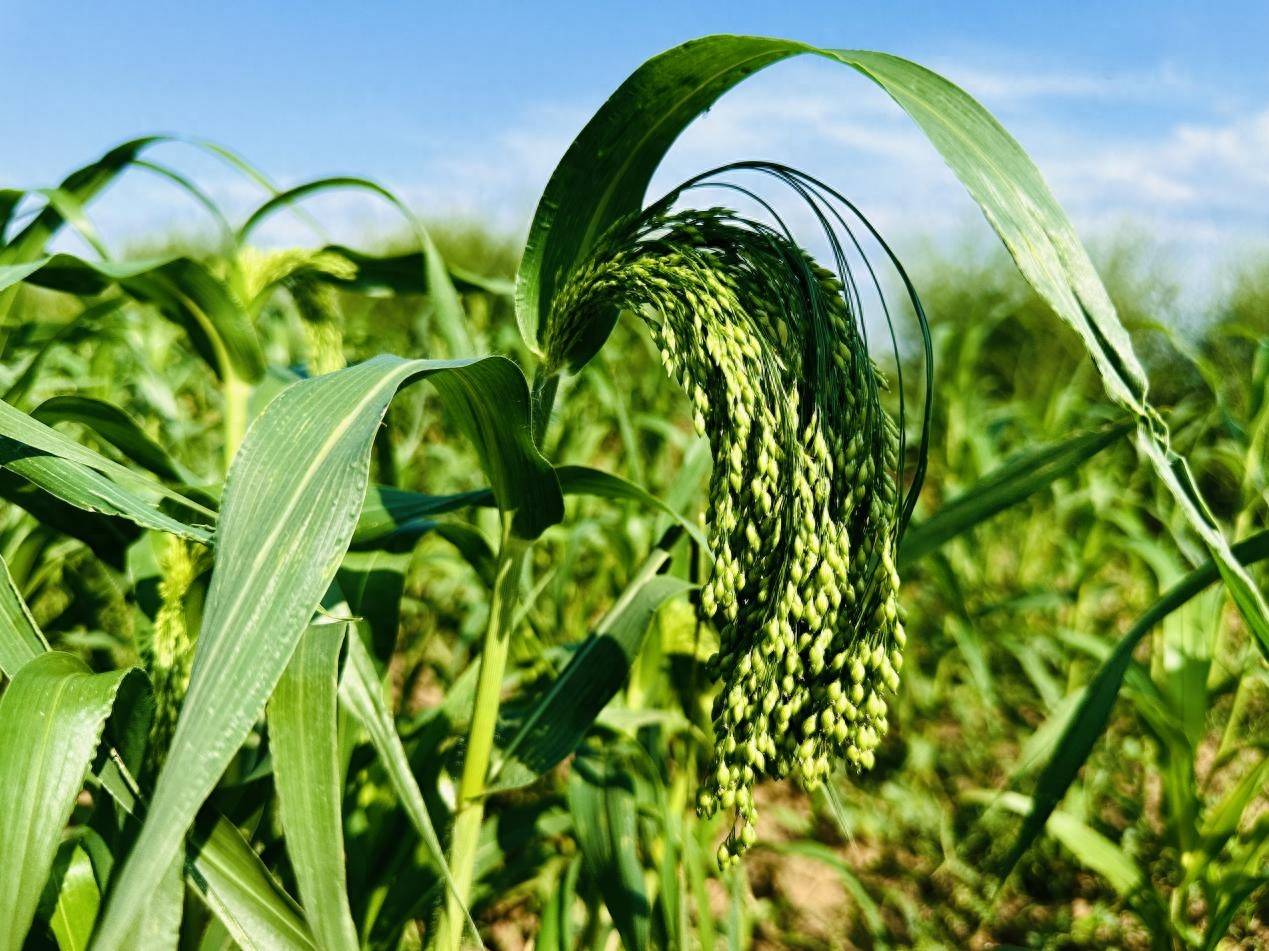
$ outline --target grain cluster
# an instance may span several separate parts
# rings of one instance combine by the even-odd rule
[[[572,334],[613,307],[635,313],[649,326],[667,371],[691,401],[696,429],[710,440],[714,463],[706,516],[714,567],[698,598],[700,615],[719,630],[720,648],[707,667],[720,684],[713,706],[714,761],[697,799],[702,814],[731,809],[736,819],[718,857],[730,865],[755,840],[753,786],[762,778],[794,777],[809,789],[824,781],[839,758],[860,770],[873,766],[874,751],[888,727],[885,694],[897,687],[905,636],[898,603],[896,556],[898,427],[880,404],[886,381],[871,360],[842,284],[781,233],[716,209],[645,217],[618,227],[560,294],[549,347],[565,351]]]

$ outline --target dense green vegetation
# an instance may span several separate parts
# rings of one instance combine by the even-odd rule
[[[525,250],[472,229],[431,234],[384,189],[360,179],[332,179],[281,192],[236,156],[198,142],[260,184],[260,209],[232,224],[208,201],[218,240],[189,251],[120,255],[88,225],[91,200],[119,174],[157,173],[199,195],[172,164],[191,143],[129,142],[39,195],[0,190],[0,497],[0,795],[0,948],[338,948],[499,947],[1237,947],[1269,943],[1269,760],[1262,560],[1269,556],[1264,459],[1269,416],[1269,277],[1253,268],[1213,296],[1201,324],[1169,322],[1173,288],[1130,247],[1103,257],[1108,295],[1043,182],[1011,139],[955,87],[899,59],[748,38],[710,38],[650,60],[581,133],[548,186]],[[779,199],[820,209],[839,260],[815,271],[782,235],[741,217],[642,211],[646,184],[676,130],[754,67],[803,51],[833,57],[882,85],[917,121],[987,213],[1012,256],[906,262],[912,286],[848,203],[790,170],[737,165],[710,180],[774,179]],[[258,224],[334,187],[400,206],[405,226],[389,250],[255,248]],[[781,630],[767,638],[770,578],[804,576],[780,538],[815,572],[773,598]],[[50,243],[74,229],[99,256],[48,255]],[[850,240],[862,236],[883,293],[874,300]],[[787,665],[787,687],[773,676],[752,692],[768,655]],[[696,186],[674,196],[678,208],[720,201]],[[889,300],[897,348],[873,306]],[[770,503],[776,513],[749,537],[744,526]]]

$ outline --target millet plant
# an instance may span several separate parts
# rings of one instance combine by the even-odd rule
[[[709,438],[714,458],[707,514],[712,569],[699,597],[702,617],[720,630],[720,652],[709,660],[708,672],[722,683],[712,705],[716,748],[698,803],[703,815],[734,808],[739,824],[719,850],[720,864],[732,863],[755,840],[753,786],[760,778],[794,775],[813,790],[840,760],[868,769],[886,726],[884,692],[896,690],[905,637],[896,600],[899,578],[895,564],[901,514],[897,480],[901,432],[878,398],[886,383],[867,352],[846,287],[836,274],[819,267],[783,234],[723,210],[667,215],[664,201],[629,222],[619,221],[559,295],[546,340],[547,355],[568,353],[586,327],[621,309],[638,314],[648,325],[667,371],[690,397],[697,433]]]
[[[7,679],[0,711],[0,948],[446,948],[482,941],[481,911],[536,887],[538,947],[600,946],[613,931],[627,947],[713,945],[718,936],[705,878],[734,875],[758,837],[756,788],[787,776],[838,807],[835,779],[870,769],[884,749],[907,638],[899,575],[925,554],[1044,488],[1129,431],[1207,562],[1187,573],[1105,661],[1063,723],[998,876],[1007,877],[1053,817],[1102,730],[1143,633],[1219,578],[1239,613],[1225,635],[1269,651],[1265,600],[1244,565],[1269,555],[1260,535],[1230,547],[1148,395],[1144,373],[1096,271],[1034,165],[994,118],[955,85],[899,57],[756,37],[711,36],[648,60],[607,101],[563,156],[537,207],[514,286],[447,264],[430,234],[390,192],[366,179],[330,178],[282,190],[223,147],[190,141],[255,181],[265,197],[238,228],[184,175],[150,155],[176,144],[151,137],[128,142],[43,192],[0,191],[0,310],[13,371],[0,406],[0,494],[13,505],[0,535],[0,668]],[[818,181],[776,165],[746,162],[705,174],[645,207],[650,178],[681,131],[730,87],[757,70],[805,53],[849,66],[882,88],[917,124],[966,187],[1038,296],[1078,334],[1120,418],[1115,430],[1015,459],[922,521],[914,522],[935,414],[931,336],[912,281],[854,204]],[[635,480],[556,457],[569,440],[570,391],[608,352],[623,313],[681,390],[707,456],[681,442],[682,489],[658,498]],[[117,260],[87,225],[83,207],[127,170],[159,175],[208,208],[221,239],[215,252]],[[248,243],[263,221],[328,188],[356,188],[401,210],[412,246],[380,256],[337,245],[266,253]],[[1201,879],[1215,910],[1205,932],[1165,914],[1180,942],[1213,944],[1261,879],[1264,833],[1237,839],[1240,870]],[[635,528],[607,554],[617,590],[586,593],[585,520],[566,520],[566,496],[625,506]],[[401,344],[424,357],[381,354],[347,365],[352,310],[383,299],[406,310]],[[411,703],[407,629],[435,628],[452,676],[431,703]],[[799,240],[751,183],[755,176],[812,213],[821,233]],[[134,379],[103,363],[89,376],[125,384],[34,400],[121,351]],[[1205,842],[1218,850],[1189,866],[1197,883],[1232,838],[1248,796]],[[95,260],[49,251],[50,240],[71,225],[99,252]],[[450,547],[445,567],[419,568],[414,555],[430,541]],[[709,188],[760,208],[750,215],[696,199]],[[440,493],[447,459],[480,476]],[[710,462],[701,530],[692,469]],[[427,380],[444,416],[402,389]],[[665,629],[684,597],[694,606],[675,639]],[[183,359],[145,350],[158,338],[176,342]],[[660,818],[656,843],[635,847],[651,815]],[[830,249],[821,263],[804,250],[814,238]],[[148,429],[137,415],[167,407]],[[880,327],[892,347],[869,348]],[[588,909],[575,934],[576,898]]]

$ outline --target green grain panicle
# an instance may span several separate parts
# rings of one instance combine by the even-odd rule
[[[190,678],[197,634],[197,618],[190,618],[191,607],[196,613],[201,606],[201,598],[195,604],[195,588],[199,578],[212,564],[208,549],[181,538],[169,536],[163,539],[163,550],[159,559],[161,575],[158,588],[160,603],[154,622],[153,632],[143,656],[154,688],[155,711],[148,748],[147,774],[156,774],[173,735]]]
[[[691,401],[697,431],[709,437],[714,461],[706,516],[714,566],[700,596],[699,613],[720,629],[720,648],[707,667],[721,684],[714,702],[715,757],[697,800],[702,815],[731,809],[736,820],[718,855],[721,865],[731,865],[755,840],[753,786],[759,779],[793,777],[810,789],[825,780],[839,757],[860,770],[873,766],[874,750],[887,730],[885,693],[896,689],[905,636],[897,599],[896,540],[898,427],[880,404],[885,380],[872,362],[837,276],[820,267],[783,235],[717,210],[647,216],[618,228],[561,292],[549,328],[548,352],[567,352],[570,334],[608,307],[631,311],[649,325],[667,371]]]

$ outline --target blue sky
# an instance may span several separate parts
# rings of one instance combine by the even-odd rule
[[[45,186],[117,141],[147,131],[173,131],[212,138],[239,150],[284,184],[335,172],[371,176],[395,189],[426,215],[477,217],[512,231],[522,231],[554,162],[599,103],[640,61],[677,42],[708,32],[764,32],[829,45],[883,49],[915,59],[957,81],[992,109],[1031,152],[1084,235],[1096,241],[1129,229],[1157,240],[1184,280],[1269,244],[1269,74],[1262,66],[1269,12],[1258,3],[1115,3],[727,3],[362,3],[80,4],[0,0],[6,94],[0,102],[0,183],[18,186]],[[747,82],[689,130],[670,156],[660,186],[733,159],[766,157],[801,167],[846,191],[899,243],[985,235],[981,222],[930,148],[877,89],[842,67],[808,61],[780,65]],[[152,228],[197,229],[199,213],[160,182],[140,175],[127,180],[91,210],[99,229],[119,241]],[[388,214],[362,196],[326,199],[318,215],[348,241],[389,226]],[[228,173],[178,145],[163,160],[189,170],[232,210],[249,208],[252,191]],[[273,241],[306,240],[298,225],[280,224]]]

